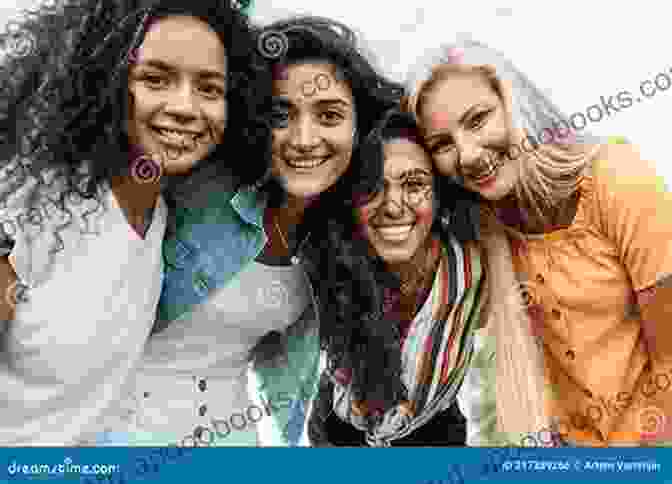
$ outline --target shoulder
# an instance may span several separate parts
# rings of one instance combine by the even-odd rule
[[[659,184],[663,181],[655,162],[642,156],[641,151],[634,145],[627,143],[617,143],[612,142],[599,146],[591,160],[590,164],[593,176],[597,185],[602,186],[607,185],[615,189],[624,188],[634,188]]]

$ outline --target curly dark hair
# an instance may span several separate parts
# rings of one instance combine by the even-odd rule
[[[414,117],[410,114],[393,108],[382,115],[361,146],[353,163],[365,168],[358,180],[350,186],[349,194],[343,193],[340,208],[334,207],[324,230],[319,231],[321,258],[314,257],[318,262],[315,272],[322,278],[319,292],[320,302],[325,316],[320,331],[322,346],[327,351],[329,370],[342,369],[349,373],[356,398],[373,402],[380,411],[384,411],[407,399],[407,391],[401,379],[402,372],[399,321],[385,310],[385,297],[397,292],[401,281],[387,270],[383,259],[377,255],[359,229],[354,209],[366,203],[382,189],[384,170],[384,144],[390,140],[402,137],[410,138],[423,147]],[[433,192],[436,202],[435,219],[431,230],[446,243],[452,235],[462,242],[477,239],[477,199],[470,193],[446,177],[436,176],[434,180]]]
[[[176,0],[69,0],[56,6],[43,6],[33,11],[24,12],[24,19],[0,36],[0,46],[16,44],[17,28],[35,44],[31,52],[20,57],[10,55],[0,67],[0,134],[3,144],[0,168],[9,168],[8,190],[0,194],[0,203],[5,203],[8,196],[27,183],[37,181],[37,187],[53,186],[44,176],[49,172],[61,181],[59,208],[71,220],[72,216],[64,202],[74,196],[101,202],[99,189],[114,177],[129,174],[129,143],[125,126],[128,115],[129,93],[128,88],[129,56],[141,43],[151,20],[176,15],[189,15],[203,20],[215,31],[226,47],[228,72],[227,93],[228,118],[235,121],[227,124],[225,139],[185,179],[191,179],[207,168],[217,167],[216,173],[233,174],[241,184],[255,184],[269,170],[270,130],[262,114],[269,109],[263,104],[270,99],[270,75],[256,49],[256,31],[242,11],[250,2],[231,3],[227,0],[201,0],[195,3]],[[231,153],[242,153],[254,162],[224,164],[222,160],[231,159]],[[32,204],[40,203],[33,197]]]
[[[300,16],[272,23],[261,30],[259,37],[259,51],[267,58],[270,72],[277,72],[279,67],[288,66],[310,62],[326,62],[334,65],[340,78],[348,84],[353,94],[356,125],[353,154],[348,168],[335,184],[319,196],[318,200],[310,205],[304,214],[303,221],[296,230],[298,240],[308,240],[303,246],[306,266],[315,287],[319,287],[328,270],[324,265],[330,227],[327,221],[341,213],[344,198],[349,198],[353,185],[367,173],[363,158],[358,153],[360,147],[383,113],[400,104],[404,91],[403,86],[388,79],[376,70],[360,50],[356,34],[346,25],[325,17]],[[260,341],[255,349],[255,354],[262,360],[270,360],[282,343],[283,333],[270,332]],[[281,205],[287,198],[279,180],[269,179],[265,188],[272,194],[268,205]],[[321,306],[320,313],[327,313],[326,306]]]

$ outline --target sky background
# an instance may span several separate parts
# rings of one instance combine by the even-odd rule
[[[285,0],[280,1],[253,0],[252,17],[263,24],[293,13],[305,13],[332,17],[351,26],[363,35],[384,71],[397,80],[403,80],[409,64],[427,47],[466,34],[501,50],[569,115],[600,102],[600,96],[613,96],[624,89],[637,94],[640,83],[672,68],[672,55],[665,55],[672,43],[668,33],[672,3],[659,1],[617,2],[586,0],[565,0],[561,2],[518,0],[499,1],[493,0],[470,1],[436,0],[409,3],[398,0]],[[665,147],[672,136],[668,122],[672,104],[672,87],[596,123],[590,123],[587,128],[604,136],[623,135],[639,146],[644,156],[655,160],[666,179],[672,181],[672,165]],[[4,24],[21,10],[39,3],[22,0],[1,0],[0,25]]]

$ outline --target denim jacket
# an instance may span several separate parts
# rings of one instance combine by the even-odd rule
[[[207,298],[210,291],[221,288],[234,279],[239,272],[259,255],[267,241],[263,226],[263,214],[268,199],[262,193],[252,188],[219,188],[215,190],[202,189],[198,195],[206,198],[198,204],[193,197],[175,207],[174,220],[175,234],[164,239],[165,275],[154,332],[158,332]],[[302,434],[308,406],[316,394],[319,381],[319,313],[314,291],[305,271],[313,301],[301,318],[286,330],[281,364],[255,362],[253,368],[258,386],[259,396],[269,402],[287,402],[283,409],[274,404],[273,422],[275,430],[272,445],[296,446]],[[292,261],[301,263],[300,252]]]

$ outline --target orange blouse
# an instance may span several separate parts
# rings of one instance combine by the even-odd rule
[[[653,163],[642,160],[634,147],[625,144],[607,145],[580,185],[580,197],[575,218],[569,227],[541,235],[510,235],[514,265],[522,280],[529,280],[534,331],[543,341],[546,365],[546,380],[550,389],[548,403],[550,414],[556,418],[559,432],[576,445],[644,445],[665,440],[672,441],[672,338],[656,339],[656,354],[652,357],[653,333],[670,333],[665,326],[672,324],[672,310],[667,311],[667,317],[645,322],[637,304],[636,293],[653,286],[672,273],[672,194],[666,191],[663,179],[657,174]]]

